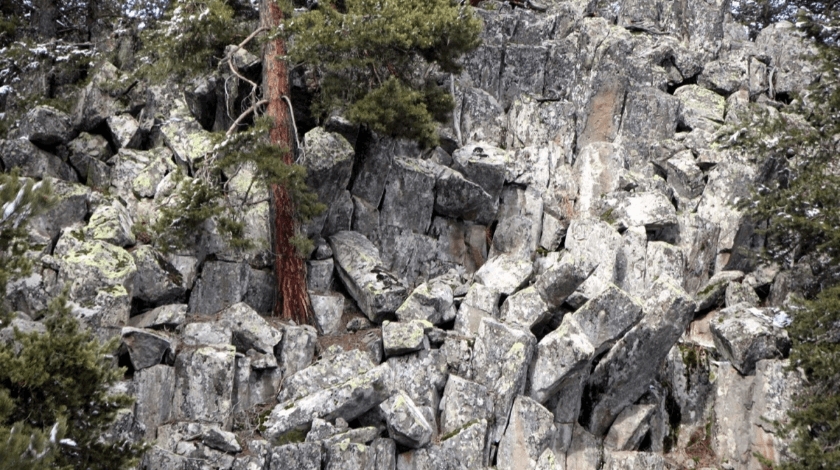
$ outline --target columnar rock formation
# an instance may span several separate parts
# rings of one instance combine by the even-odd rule
[[[139,399],[115,426],[114,434],[155,441],[140,468],[327,469],[502,469],[657,469],[689,466],[692,442],[709,442],[705,463],[739,469],[762,469],[756,454],[775,461],[786,457],[787,443],[770,423],[783,420],[799,378],[784,368],[789,346],[781,310],[797,283],[744,253],[762,245],[761,236],[735,206],[765,174],[755,157],[728,148],[719,130],[744,126],[750,103],[769,108],[818,77],[801,55],[806,49],[788,23],[771,26],[750,43],[744,29],[729,19],[727,1],[553,1],[545,14],[490,1],[473,10],[484,21],[483,44],[465,59],[461,76],[439,78],[444,87],[453,79],[457,104],[452,121],[440,129],[441,146],[431,150],[361,131],[337,116],[302,135],[310,184],[330,209],[306,228],[317,244],[307,263],[309,292],[316,317],[315,327],[280,323],[264,316],[272,310],[274,286],[268,249],[269,209],[264,188],[250,188],[253,176],[246,167],[227,175],[233,203],[242,205],[252,250],[231,249],[209,220],[186,249],[163,254],[143,229],[174,196],[176,168],[188,175],[211,147],[208,131],[224,112],[226,95],[212,91],[224,81],[210,76],[183,88],[141,85],[128,107],[103,90],[121,71],[106,64],[86,88],[74,116],[41,106],[27,114],[15,139],[0,141],[0,157],[5,168],[20,167],[26,177],[52,179],[59,205],[33,222],[31,237],[40,252],[41,268],[10,285],[6,298],[21,328],[38,328],[32,318],[67,283],[76,316],[101,337],[122,336],[120,363],[130,368],[124,387]],[[240,57],[242,71],[260,68],[255,58]]]

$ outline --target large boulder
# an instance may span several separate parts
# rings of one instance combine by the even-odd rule
[[[7,169],[20,168],[20,175],[39,179],[50,177],[72,182],[78,182],[78,177],[73,168],[58,157],[39,148],[28,140],[22,139],[0,140],[0,159]]]
[[[335,256],[336,268],[340,278],[351,295],[355,299],[362,311],[372,321],[380,323],[387,314],[395,312],[401,305],[408,295],[407,288],[392,274],[384,267],[376,247],[365,237],[357,232],[349,231],[343,231],[329,237],[329,241]]]
[[[205,346],[192,350],[185,350],[178,355],[175,362],[175,389],[173,405],[174,417],[179,420],[190,421],[200,421],[219,424],[227,431],[232,427],[233,396],[235,365],[235,348],[231,346],[221,346],[215,347]]]
[[[507,428],[499,444],[497,458],[497,468],[507,470],[526,468],[533,468],[536,464],[542,453],[554,443],[556,428],[553,422],[554,418],[551,412],[532,399],[519,395],[514,402]]]
[[[322,127],[316,127],[306,133],[304,137],[304,156],[299,163],[307,168],[307,186],[317,194],[320,202],[330,207],[348,186],[352,170],[354,152],[352,147],[342,135],[325,131]],[[319,235],[329,214],[325,213],[308,224],[310,236]]]
[[[785,330],[773,324],[773,317],[776,313],[771,309],[760,309],[744,304],[740,304],[720,310],[710,322],[710,329],[716,347],[723,357],[727,360],[741,373],[745,375],[752,375],[755,371],[755,366],[758,361],[764,359],[777,359],[787,357],[791,347],[791,342]]]
[[[67,143],[73,136],[73,132],[71,118],[64,113],[52,107],[41,105],[33,108],[26,113],[20,123],[20,133],[25,136],[33,143],[41,146],[50,147]]]
[[[393,440],[402,445],[411,448],[418,448],[426,446],[430,442],[433,432],[432,427],[412,400],[404,391],[399,390],[387,400],[379,405],[386,421],[389,435]]]

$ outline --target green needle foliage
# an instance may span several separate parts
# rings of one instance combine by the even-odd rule
[[[821,65],[823,73],[819,82],[780,113],[771,112],[757,118],[755,124],[739,130],[741,145],[753,154],[765,156],[764,168],[778,176],[757,191],[745,207],[752,219],[767,221],[767,254],[788,266],[807,256],[818,269],[822,289],[814,298],[803,300],[788,331],[792,341],[791,366],[805,370],[806,382],[805,392],[797,396],[789,427],[794,439],[791,449],[796,456],[796,460],[780,465],[784,469],[840,469],[840,288],[838,266],[840,262],[840,119],[840,78],[837,67],[840,62],[840,12],[835,2],[788,1],[788,6],[800,7],[797,25],[820,51],[814,59]]]
[[[460,56],[478,46],[481,23],[471,12],[469,8],[451,0],[346,0],[342,6],[330,3],[287,20],[283,30],[291,37],[289,55],[292,62],[305,64],[315,71],[319,85],[318,109],[323,112],[346,108],[349,119],[390,135],[415,139],[426,146],[436,143],[435,122],[445,121],[453,106],[453,100],[430,80],[430,72],[457,73],[460,69],[458,62]]]

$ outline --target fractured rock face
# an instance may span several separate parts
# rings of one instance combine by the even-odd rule
[[[426,446],[430,441],[433,431],[432,427],[408,395],[404,391],[400,390],[379,406],[385,416],[390,437],[398,443],[411,448],[418,448]]]
[[[744,304],[740,304],[720,311],[710,322],[710,329],[717,349],[725,359],[729,360],[738,371],[745,375],[753,375],[757,361],[764,359],[782,358],[787,357],[791,344],[786,331],[773,325],[771,316],[776,314],[770,309],[760,309]]]
[[[553,415],[538,403],[524,396],[518,396],[514,402],[508,426],[499,444],[497,459],[497,468],[502,469],[532,468],[545,450],[552,446],[555,437],[556,429],[553,422]]]

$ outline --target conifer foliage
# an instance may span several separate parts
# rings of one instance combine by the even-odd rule
[[[840,10],[835,2],[789,1],[787,7],[798,9],[797,26],[820,51],[814,59],[822,66],[820,82],[799,96],[779,113],[773,111],[754,121],[756,125],[740,130],[738,137],[750,152],[765,157],[764,168],[777,176],[759,189],[745,207],[752,219],[768,221],[767,250],[770,257],[789,267],[807,257],[820,282],[820,291],[811,298],[803,300],[788,331],[792,341],[791,366],[805,371],[806,391],[796,397],[795,409],[790,413],[794,460],[780,466],[785,469],[834,469],[840,467],[840,269],[840,160]]]
[[[319,8],[286,20],[283,31],[294,39],[289,51],[289,57],[293,64],[304,63],[314,70],[319,90],[318,103],[322,111],[344,108],[350,119],[383,133],[413,139],[427,145],[436,144],[435,123],[443,121],[454,106],[453,98],[440,90],[432,79],[436,72],[456,73],[460,70],[458,58],[479,45],[480,20],[471,14],[470,7],[451,0],[347,0],[341,3],[324,3]]]

